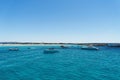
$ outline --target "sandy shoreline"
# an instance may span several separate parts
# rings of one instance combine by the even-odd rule
[[[108,44],[106,43],[26,43],[28,44],[22,43],[12,44],[6,43],[8,44],[0,44],[0,46],[56,46],[67,45],[65,46],[74,45],[90,45],[90,44],[98,46],[104,46]]]
[[[56,46],[67,45],[65,46],[74,45],[88,45],[101,46],[108,46],[106,45],[111,44],[120,45],[120,43],[1,43],[0,46]]]
[[[0,46],[59,46],[61,45],[55,44],[0,44]]]

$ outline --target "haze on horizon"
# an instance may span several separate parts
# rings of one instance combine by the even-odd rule
[[[0,42],[10,41],[25,42],[80,42],[78,43],[87,42],[101,42],[99,43],[106,42],[111,42],[120,43],[120,0],[0,0]]]

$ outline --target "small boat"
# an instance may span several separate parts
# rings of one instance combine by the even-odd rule
[[[120,43],[110,43],[106,46],[111,47],[120,47]]]
[[[88,46],[82,46],[81,49],[86,50],[98,50],[100,49],[94,46],[90,46],[92,45]]]
[[[44,50],[44,53],[48,54],[51,53],[55,53],[59,52],[59,51],[53,48],[49,48],[49,49]]]
[[[61,45],[60,47],[64,49],[69,48],[67,46]]]
[[[32,49],[32,50],[37,48],[33,47],[28,47],[28,49]]]
[[[19,51],[19,49],[17,48],[9,48],[9,51]]]

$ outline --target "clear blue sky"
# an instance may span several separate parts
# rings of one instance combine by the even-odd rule
[[[23,41],[38,42],[120,42],[120,0],[0,0],[0,41],[20,41],[25,42]]]

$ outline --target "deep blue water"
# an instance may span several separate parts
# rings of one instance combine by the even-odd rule
[[[43,50],[51,46],[34,46],[34,49],[29,49],[27,48],[31,46],[16,46],[21,50],[19,51],[8,51],[9,48],[13,46],[3,46],[5,47],[0,47],[0,80],[120,80],[120,48],[116,48],[100,47],[100,49],[99,51],[95,51],[76,49],[57,49],[61,52],[53,54],[43,54]],[[54,46],[55,48],[59,48],[60,47]]]

